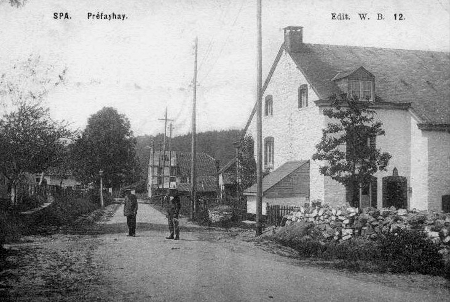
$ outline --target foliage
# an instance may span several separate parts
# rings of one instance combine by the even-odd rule
[[[394,272],[416,272],[424,274],[439,274],[444,265],[442,256],[438,251],[438,245],[434,244],[424,233],[416,230],[408,230],[398,229],[394,231],[386,233],[379,241],[379,247],[381,260],[385,261],[387,266]]]
[[[51,205],[45,208],[39,212],[33,222],[33,226],[60,226],[71,222],[81,215],[89,213],[93,211],[99,207],[99,203],[97,204],[91,202],[86,198],[80,198],[73,196],[61,196],[55,195],[55,201]]]
[[[322,130],[323,135],[321,140],[316,146],[317,151],[312,158],[322,162],[320,169],[320,173],[333,179],[341,183],[347,187],[357,184],[368,184],[372,175],[378,171],[385,171],[391,156],[389,153],[383,152],[371,143],[369,141],[374,139],[378,136],[385,134],[380,121],[375,121],[375,116],[376,112],[370,108],[371,103],[368,101],[361,101],[349,98],[344,94],[339,97],[331,96],[332,108],[324,110],[324,115],[331,119],[326,128]]]
[[[44,98],[52,88],[64,83],[66,75],[67,67],[60,71],[53,66],[46,64],[42,61],[41,57],[32,55],[25,61],[14,63],[9,72],[0,75],[0,99],[0,104],[8,111],[17,106],[25,104],[32,105],[40,105]]]
[[[117,112],[113,107],[105,107],[99,111],[88,119],[88,123],[86,128],[75,142],[72,148],[72,161],[74,165],[73,169],[76,177],[85,184],[92,183],[98,183],[100,178],[99,171],[103,170],[103,179],[105,187],[112,187],[116,188],[124,184],[132,183],[138,179],[139,175],[139,167],[135,151],[136,141],[130,128],[130,122],[126,116]]]
[[[385,272],[389,271],[397,273],[417,272],[422,274],[441,275],[450,279],[450,265],[444,263],[443,257],[439,252],[439,245],[434,243],[422,232],[416,230],[398,229],[385,233],[374,240],[358,237],[338,242],[324,240],[315,224],[305,222],[299,222],[285,227],[269,238],[294,249],[303,257],[316,257],[325,260],[331,260],[336,267],[358,270]]]
[[[23,227],[19,219],[14,215],[1,210],[0,211],[0,254],[2,249],[3,244],[15,241],[19,239],[20,237],[22,227]]]
[[[17,110],[5,115],[0,122],[0,144],[2,147],[0,150],[0,172],[9,180],[13,187],[12,199],[15,195],[15,188],[24,176],[26,172],[31,173],[38,173],[43,171],[50,167],[59,163],[64,153],[65,145],[65,141],[72,136],[72,132],[67,129],[65,124],[52,121],[49,115],[48,110],[38,105],[30,105],[26,103],[19,104]]]
[[[256,163],[254,155],[254,141],[251,135],[246,135],[243,139],[241,143],[241,148],[239,154],[238,160],[239,164],[239,175],[241,183],[241,191],[253,185],[256,181]]]

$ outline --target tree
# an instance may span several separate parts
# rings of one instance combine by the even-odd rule
[[[65,124],[55,122],[50,119],[48,110],[36,104],[32,105],[21,103],[15,111],[5,115],[0,121],[0,146],[0,171],[8,179],[11,186],[11,200],[14,204],[16,201],[17,186],[26,173],[39,173],[54,165],[57,165],[61,159],[67,140],[71,138],[72,132],[68,130]]]
[[[316,146],[317,151],[312,158],[323,163],[320,168],[320,173],[333,179],[341,183],[349,190],[356,187],[360,188],[369,184],[373,174],[378,171],[385,171],[391,157],[391,155],[376,148],[375,143],[376,137],[385,134],[380,121],[375,121],[375,111],[370,108],[370,101],[360,101],[352,98],[348,98],[345,93],[339,97],[334,96],[329,99],[332,101],[332,108],[324,110],[324,115],[332,120],[324,130],[321,141]],[[357,200],[351,200],[353,206],[357,206]]]
[[[239,174],[241,189],[245,189],[253,185],[256,181],[256,162],[254,156],[254,141],[251,135],[245,135],[241,142],[241,146],[238,159],[239,165],[238,164],[239,169],[238,174]]]
[[[73,146],[72,155],[73,168],[75,176],[84,183],[98,182],[99,178],[99,171],[103,170],[103,179],[105,186],[115,188],[119,187],[123,184],[135,182],[139,177],[139,166],[135,151],[136,141],[130,128],[130,122],[126,116],[117,112],[117,110],[111,107],[105,107],[99,111],[88,119],[88,123],[86,128],[75,142]]]
[[[9,72],[0,74],[0,104],[5,110],[5,112],[12,111],[18,106],[22,104],[35,105],[42,105],[42,101],[49,92],[57,86],[64,83],[66,76],[67,68],[60,70],[51,65],[49,65],[42,61],[41,57],[30,55],[27,60],[16,62],[10,66]]]

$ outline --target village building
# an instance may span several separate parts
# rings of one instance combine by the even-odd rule
[[[151,149],[148,168],[148,181],[147,188],[149,197],[163,194],[168,189],[177,189],[183,195],[189,195],[191,188],[191,153],[175,151],[166,151],[163,157],[164,152],[158,151]],[[213,198],[217,197],[218,188],[217,175],[218,168],[216,160],[207,154],[202,152],[196,152],[197,160],[196,173],[197,177],[196,188],[198,197]]]
[[[370,142],[392,156],[386,171],[376,172],[371,183],[362,192],[363,206],[386,207],[441,211],[450,195],[450,58],[447,52],[313,44],[303,43],[303,28],[290,26],[284,29],[284,41],[273,63],[263,87],[263,117],[262,122],[263,152],[263,169],[272,172],[263,179],[263,202],[271,204],[303,205],[305,201],[319,200],[334,205],[344,204],[352,194],[344,186],[319,172],[320,163],[311,159],[322,136],[322,129],[326,128],[330,120],[323,114],[323,110],[331,107],[330,96],[344,93],[359,96],[361,101],[370,102],[370,107],[376,111],[376,120],[382,121],[385,134]],[[256,186],[245,190],[250,211],[254,208],[256,197]],[[256,128],[255,107],[249,120],[246,131],[256,138]]]

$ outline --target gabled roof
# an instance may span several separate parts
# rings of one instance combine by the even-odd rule
[[[281,166],[269,174],[264,177],[262,187],[263,193],[278,183],[293,172],[309,161],[291,161],[285,163]],[[257,183],[248,188],[243,192],[252,194],[257,192]]]
[[[320,99],[327,99],[333,94],[341,93],[337,85],[331,80],[340,73],[356,69],[362,65],[375,76],[375,91],[378,98],[382,101],[398,103],[406,103],[411,102],[414,111],[424,123],[441,124],[450,124],[450,53],[429,51],[390,49],[364,47],[310,44],[303,44],[301,51],[289,53],[293,60],[317,93]]]
[[[196,154],[197,162],[196,169],[196,173],[198,177],[203,176],[213,176],[217,174],[216,163],[215,159],[205,153],[197,152]],[[180,174],[185,177],[190,177],[191,165],[191,159],[192,153],[182,152],[177,152],[177,158],[178,164],[180,168]]]
[[[224,173],[225,172],[236,163],[236,157],[231,160],[224,166],[218,171],[218,174]]]
[[[197,182],[196,187],[197,192],[216,192],[217,190],[217,180],[215,176],[203,176],[197,178]],[[190,192],[191,188],[191,184],[189,183],[179,183],[177,186],[177,190],[181,192]]]

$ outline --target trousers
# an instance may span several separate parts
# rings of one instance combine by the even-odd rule
[[[130,237],[131,236],[135,235],[136,231],[136,215],[128,215],[127,218],[127,224],[129,232]]]
[[[168,217],[168,222],[170,234],[172,237],[175,233],[175,236],[179,236],[180,231],[179,226],[179,224],[178,217],[172,214],[169,214]]]

